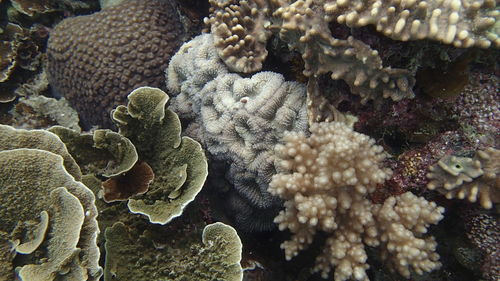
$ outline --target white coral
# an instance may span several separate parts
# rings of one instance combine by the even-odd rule
[[[317,231],[323,231],[332,234],[327,238],[324,250],[317,258],[314,270],[320,272],[325,279],[334,267],[334,279],[338,281],[351,279],[356,280],[369,280],[366,274],[367,264],[367,256],[364,245],[383,247],[382,258],[389,261],[389,266],[404,276],[409,277],[410,268],[419,274],[439,267],[438,256],[435,252],[436,243],[433,238],[420,238],[430,224],[436,224],[442,217],[443,208],[422,198],[409,193],[387,199],[382,206],[374,204],[366,197],[391,175],[391,171],[380,167],[385,157],[382,147],[375,145],[374,140],[367,136],[353,131],[349,126],[339,122],[313,124],[310,129],[312,135],[308,138],[302,133],[293,132],[286,134],[284,138],[285,144],[277,146],[276,150],[281,160],[278,166],[282,173],[274,175],[268,190],[285,200],[285,209],[274,219],[281,230],[289,229],[292,234],[291,239],[282,244],[287,259],[289,260],[311,244]]]
[[[214,159],[223,161],[229,164],[228,178],[232,181],[238,194],[254,209],[265,210],[271,208],[277,210],[279,200],[267,192],[268,183],[275,172],[274,165],[274,148],[283,135],[285,131],[307,131],[306,92],[305,85],[295,82],[285,81],[282,75],[271,72],[260,72],[246,79],[235,73],[230,73],[217,55],[212,34],[202,34],[182,46],[177,54],[172,58],[167,73],[168,86],[172,95],[170,108],[182,118],[192,121],[187,131],[192,132],[190,136],[200,141]],[[269,227],[273,222],[269,220]]]

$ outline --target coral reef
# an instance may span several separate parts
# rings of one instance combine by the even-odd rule
[[[496,281],[500,275],[500,222],[498,214],[490,214],[483,212],[473,212],[467,212],[465,217],[466,227],[466,234],[474,245],[482,251],[483,255],[482,274],[484,279],[491,281]]]
[[[476,46],[486,48],[493,46],[500,47],[496,22],[500,16],[494,0],[465,3],[458,1],[433,2],[364,0],[354,1],[307,0],[292,1],[284,0],[250,0],[246,1],[232,0],[228,1],[210,0],[212,6],[210,17],[205,19],[215,37],[215,44],[221,57],[231,70],[243,72],[252,72],[260,70],[267,53],[265,48],[267,40],[272,33],[277,33],[292,49],[301,53],[305,63],[304,75],[315,76],[331,72],[331,79],[341,79],[348,83],[352,93],[360,95],[363,102],[381,96],[398,100],[413,96],[412,88],[415,81],[408,71],[383,66],[379,53],[363,42],[350,36],[346,40],[334,38],[330,30],[329,23],[345,24],[349,27],[361,27],[374,24],[376,29],[392,39],[404,41],[411,40],[432,39],[460,47]]]
[[[24,77],[14,76],[15,73],[19,74],[24,72],[35,73],[40,70],[42,63],[42,57],[41,52],[42,44],[36,41],[37,25],[27,29],[16,23],[8,22],[4,28],[0,27],[0,103],[12,102],[18,94],[16,88],[25,81]]]
[[[457,157],[452,155],[448,155],[439,160],[437,164],[430,167],[427,176],[431,180],[426,186],[432,190],[436,189],[443,194],[449,199],[455,198],[462,199],[466,198],[471,202],[475,202],[479,200],[480,205],[487,209],[492,208],[494,203],[500,203],[500,183],[499,179],[500,169],[500,150],[493,148],[489,148],[485,150],[477,150],[473,158],[465,157]]]
[[[366,263],[367,255],[363,245],[381,247],[381,257],[391,269],[408,278],[411,270],[421,274],[440,267],[436,251],[436,243],[432,237],[422,237],[430,224],[435,224],[441,220],[444,209],[408,192],[396,197],[389,197],[382,205],[374,204],[367,197],[391,175],[390,170],[380,167],[385,157],[382,147],[375,145],[374,140],[365,135],[355,132],[348,126],[339,122],[317,123],[310,125],[311,136],[307,138],[304,133],[287,133],[284,138],[285,144],[277,146],[276,150],[280,158],[278,169],[279,173],[274,175],[269,187],[270,192],[285,200],[285,208],[275,219],[281,230],[289,229],[292,234],[292,238],[281,245],[288,260],[295,256],[310,245],[319,230],[330,234],[322,253],[316,259],[315,271],[321,272],[323,278],[327,278],[330,271],[335,268],[334,279],[338,281],[351,279],[360,280],[368,280],[365,270],[369,267]]]
[[[275,173],[273,148],[279,141],[285,131],[306,131],[307,125],[305,86],[296,82],[286,82],[281,75],[270,72],[261,72],[249,78],[243,78],[237,74],[230,73],[218,56],[210,34],[203,34],[184,44],[172,59],[167,72],[168,87],[173,96],[170,108],[178,113],[180,117],[192,122],[185,132],[201,142],[215,160],[224,161],[230,165],[229,170],[226,176],[234,186],[235,193],[229,204],[238,209],[229,212],[235,215],[238,225],[248,230],[268,229],[272,225],[270,220],[259,221],[265,213],[275,212],[280,202],[266,191],[271,175]]]
[[[39,95],[31,95],[27,97],[20,97],[14,108],[9,112],[12,119],[7,123],[18,128],[33,129],[46,129],[55,125],[59,125],[73,130],[80,131],[79,120],[77,112],[70,106],[67,100],[63,98],[59,99],[52,98]]]
[[[135,195],[140,195],[145,193],[149,190],[149,185],[154,179],[154,173],[151,167],[145,161],[139,161],[128,171],[116,177],[108,179],[102,183],[103,193],[103,200],[108,203],[110,202],[127,200]]]
[[[164,83],[163,71],[167,66],[171,56],[183,40],[183,30],[175,6],[169,1],[145,0],[130,0],[88,16],[81,16],[67,19],[58,24],[51,32],[47,48],[48,64],[48,77],[53,90],[60,95],[64,95],[77,110],[84,125],[88,128],[94,125],[108,127],[113,126],[109,117],[111,109],[125,102],[127,94],[134,89],[143,86],[162,87]]]
[[[7,267],[12,273],[15,267],[19,267],[17,272],[21,280],[32,280],[35,276],[41,280],[55,280],[57,274],[64,280],[99,280],[103,270],[98,266],[99,250],[96,244],[96,238],[99,231],[96,220],[97,210],[94,204],[95,199],[93,193],[81,183],[75,180],[81,176],[78,168],[56,135],[43,131],[32,131],[18,130],[2,125],[0,129],[0,143],[4,144],[0,150],[0,160],[2,167],[0,174],[0,187],[2,212],[1,216],[2,237],[8,239],[14,248],[19,247],[19,253],[25,254],[11,261]],[[78,170],[71,171],[72,167]],[[48,223],[49,227],[43,225]]]
[[[500,81],[498,75],[483,73],[476,71],[470,73],[469,82],[454,102],[452,108],[452,115],[456,118],[466,137],[470,139],[469,141],[481,148],[489,146],[498,146],[500,138],[500,100],[499,89]]]
[[[167,94],[158,88],[142,87],[135,90],[127,96],[129,101],[127,106],[119,105],[112,113],[113,120],[118,128],[121,135],[130,139],[136,148],[140,159],[147,162],[155,174],[155,179],[150,185],[147,193],[133,196],[128,202],[128,207],[131,212],[146,215],[152,223],[166,224],[174,218],[182,214],[182,210],[192,201],[202,188],[208,173],[207,159],[199,143],[188,137],[181,137],[181,124],[179,118],[173,111],[164,108],[169,98]]]
[[[108,129],[100,129],[96,130],[91,133],[82,133],[60,126],[53,126],[47,130],[57,135],[63,143],[84,174],[95,174],[100,176],[109,177],[117,176],[128,171],[134,166],[138,159],[138,155],[135,147],[129,139],[119,134]]]
[[[178,237],[182,242],[188,243],[189,247],[176,248],[183,244],[175,244],[159,248],[157,238],[146,231],[142,233],[136,229],[132,229],[121,222],[117,222],[113,226],[106,229],[106,261],[104,277],[104,281],[117,280],[171,280],[175,281],[188,280],[210,281],[208,280],[241,281],[243,277],[242,269],[240,264],[242,247],[241,241],[233,227],[220,223],[216,223],[205,226],[202,236],[202,243],[189,241],[186,237]],[[137,260],[137,252],[144,253]]]

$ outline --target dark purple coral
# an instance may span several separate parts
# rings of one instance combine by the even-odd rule
[[[182,43],[184,31],[174,4],[168,1],[150,0],[130,0],[91,15],[66,19],[56,26],[50,35],[47,52],[48,56],[48,75],[51,86],[59,95],[64,95],[77,110],[85,127],[96,125],[111,127],[110,111],[117,105],[124,103],[127,95],[134,89],[143,86],[165,88],[164,72],[172,55]]]

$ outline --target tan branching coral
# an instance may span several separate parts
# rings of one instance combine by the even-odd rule
[[[212,17],[205,19],[205,23],[213,26],[212,33],[214,36],[214,42],[220,56],[231,70],[239,72],[250,73],[260,70],[267,55],[266,44],[271,32],[265,28],[271,23],[266,16],[268,9],[264,0],[250,1],[226,1],[210,0]]]
[[[493,203],[500,203],[500,150],[493,148],[489,148],[485,150],[480,150],[476,152],[473,158],[465,157],[458,157],[450,155],[446,156],[439,160],[437,164],[429,168],[430,173],[426,176],[431,180],[426,187],[432,190],[437,190],[449,199],[455,198],[462,199],[466,198],[471,202],[475,202],[479,199],[481,206],[488,209],[493,207]]]
[[[401,69],[394,69],[382,66],[382,61],[377,51],[373,50],[366,44],[352,37],[342,40],[333,38],[329,30],[328,22],[324,20],[325,15],[316,2],[311,0],[304,1],[300,0],[295,2],[285,1],[277,1],[279,8],[272,13],[274,24],[279,31],[280,38],[286,42],[291,48],[300,52],[305,63],[304,76],[315,76],[330,73],[331,78],[344,80],[350,87],[352,93],[360,95],[363,102],[381,96],[395,100],[413,97],[412,87],[415,82],[408,71]]]
[[[277,165],[281,172],[274,176],[269,187],[270,192],[279,196],[285,200],[285,208],[275,219],[281,230],[289,229],[292,234],[292,238],[282,244],[287,259],[291,259],[312,243],[315,235],[319,231],[330,233],[323,251],[317,258],[314,270],[320,272],[325,279],[335,267],[334,279],[338,281],[345,280],[369,280],[365,272],[368,267],[365,246],[381,246],[383,259],[388,260],[389,267],[406,277],[410,277],[410,269],[420,274],[439,267],[438,256],[435,252],[436,244],[432,238],[421,238],[429,225],[437,223],[442,217],[443,208],[409,193],[387,199],[382,206],[374,204],[368,199],[368,195],[391,175],[391,171],[380,166],[385,157],[382,147],[375,145],[374,140],[365,135],[354,132],[349,126],[339,122],[317,123],[310,125],[311,136],[307,137],[302,133],[290,133],[284,136],[285,145],[278,145],[276,151],[281,159]]]
[[[412,88],[415,82],[409,71],[384,67],[377,51],[373,50],[366,44],[352,37],[342,40],[333,37],[329,28],[329,23],[334,22],[352,27],[360,27],[372,24],[385,35],[393,39],[405,41],[410,40],[432,39],[460,47],[469,47],[474,46],[487,48],[491,45],[500,48],[500,42],[497,22],[500,14],[494,0],[476,1],[440,1],[358,0],[354,1],[340,0],[300,0],[296,1],[284,0],[211,0],[211,15],[205,22],[210,25],[211,31],[216,37],[219,54],[230,69],[242,72],[251,72],[259,70],[266,53],[263,49],[270,31],[278,34],[292,49],[300,52],[305,63],[304,75],[315,76],[331,72],[332,79],[342,79],[348,83],[352,92],[361,96],[363,102],[381,96],[395,100],[399,100],[413,96]],[[242,62],[251,63],[253,67],[248,67]],[[258,37],[254,31],[261,31]]]
[[[500,13],[498,9],[498,3],[494,0],[464,1],[460,0],[440,1],[388,0],[324,0],[324,7],[328,21],[334,21],[352,27],[357,27],[369,25],[376,25],[376,30],[393,39],[404,41],[411,40],[432,39],[447,44],[452,44],[457,47],[475,47],[487,48],[491,46],[500,47],[500,39],[498,35],[498,26],[494,26],[500,17]]]

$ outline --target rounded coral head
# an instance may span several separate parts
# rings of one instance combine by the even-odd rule
[[[127,94],[139,86],[164,87],[164,72],[172,55],[181,44],[184,31],[175,7],[169,1],[147,0],[129,0],[91,15],[65,19],[54,28],[50,35],[47,52],[48,58],[48,78],[54,92],[65,96],[77,110],[84,127],[96,126],[111,127],[110,111],[117,105],[125,103]]]

